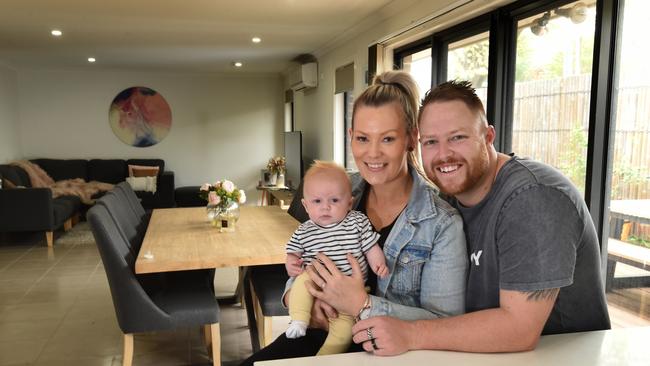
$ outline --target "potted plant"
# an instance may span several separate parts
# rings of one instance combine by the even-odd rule
[[[284,186],[284,175],[286,171],[286,161],[284,156],[280,156],[270,158],[267,164],[267,168],[271,174],[270,181],[270,185]]]

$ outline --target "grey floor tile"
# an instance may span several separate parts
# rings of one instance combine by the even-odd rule
[[[14,365],[23,363],[30,364],[35,362],[48,340],[23,340],[21,341],[10,341],[0,342],[0,365]]]

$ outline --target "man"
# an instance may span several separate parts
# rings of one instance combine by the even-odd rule
[[[499,153],[494,149],[495,129],[488,124],[482,104],[469,83],[452,81],[442,84],[427,94],[421,108],[419,120],[423,163],[426,173],[462,214],[467,238],[470,267],[466,297],[466,314],[449,318],[409,322],[383,317],[370,318],[357,323],[353,329],[355,342],[366,345],[366,329],[371,328],[380,346],[374,353],[382,355],[398,354],[410,349],[440,349],[477,352],[512,352],[534,349],[541,334],[549,334],[608,329],[610,324],[600,272],[600,253],[596,231],[583,199],[575,187],[559,172],[545,164]]]

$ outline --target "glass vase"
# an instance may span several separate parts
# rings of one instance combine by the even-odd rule
[[[215,205],[207,205],[207,211],[208,219],[214,227],[218,228],[220,232],[235,232],[236,223],[240,215],[239,205],[234,201],[227,206]]]
[[[276,183],[276,187],[281,188],[285,188],[285,174],[283,173],[279,173],[277,177]]]
[[[269,181],[269,186],[276,186],[278,177],[278,173],[274,172],[271,172],[270,178]]]

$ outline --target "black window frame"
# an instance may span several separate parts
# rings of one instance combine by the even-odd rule
[[[524,18],[574,2],[576,0],[519,0],[459,24],[450,27],[396,49],[394,53],[394,63],[396,68],[401,68],[404,56],[426,49],[426,45],[430,45],[432,56],[432,87],[445,80],[447,75],[447,50],[449,43],[489,30],[488,104],[486,110],[488,121],[495,126],[497,133],[495,147],[499,152],[510,153],[512,146],[512,139],[517,29],[517,22]],[[610,180],[608,176],[612,163],[612,121],[615,102],[613,96],[615,65],[618,51],[617,40],[622,0],[597,0],[590,104],[585,191],[585,199],[601,241],[602,267],[605,275],[607,256],[606,244],[609,232],[607,211]]]

